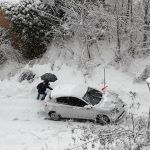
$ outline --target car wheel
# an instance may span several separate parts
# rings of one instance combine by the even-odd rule
[[[108,116],[104,115],[98,115],[96,119],[96,122],[102,125],[105,125],[110,123],[110,120]]]
[[[51,112],[49,113],[50,119],[51,119],[55,121],[56,121],[60,120],[61,116],[55,112]]]

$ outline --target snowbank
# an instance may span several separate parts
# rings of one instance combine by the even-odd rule
[[[146,81],[149,85],[150,83],[150,78],[147,78]]]

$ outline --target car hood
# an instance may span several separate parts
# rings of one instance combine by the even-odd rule
[[[121,107],[123,105],[123,101],[119,98],[119,95],[113,92],[106,92],[103,96],[102,101],[98,104],[93,106],[96,108],[99,108],[107,110],[110,110],[116,107]]]

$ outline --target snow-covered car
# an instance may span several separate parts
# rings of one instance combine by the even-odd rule
[[[105,92],[105,94],[104,94],[100,91],[93,88],[81,85],[72,85],[69,84],[65,85],[59,85],[54,88],[51,93],[49,100],[45,101],[45,109],[46,113],[50,116],[51,119],[56,121],[61,119],[62,118],[73,118],[84,119],[93,120],[101,124],[106,124],[113,123],[120,119],[125,113],[125,107],[124,109],[125,104],[118,96],[117,94],[110,92]]]

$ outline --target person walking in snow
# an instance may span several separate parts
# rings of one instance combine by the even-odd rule
[[[37,85],[38,93],[37,100],[39,100],[40,96],[43,95],[41,99],[42,100],[44,100],[47,94],[46,91],[46,89],[54,90],[49,86],[49,81],[45,81],[43,82],[42,82]]]

